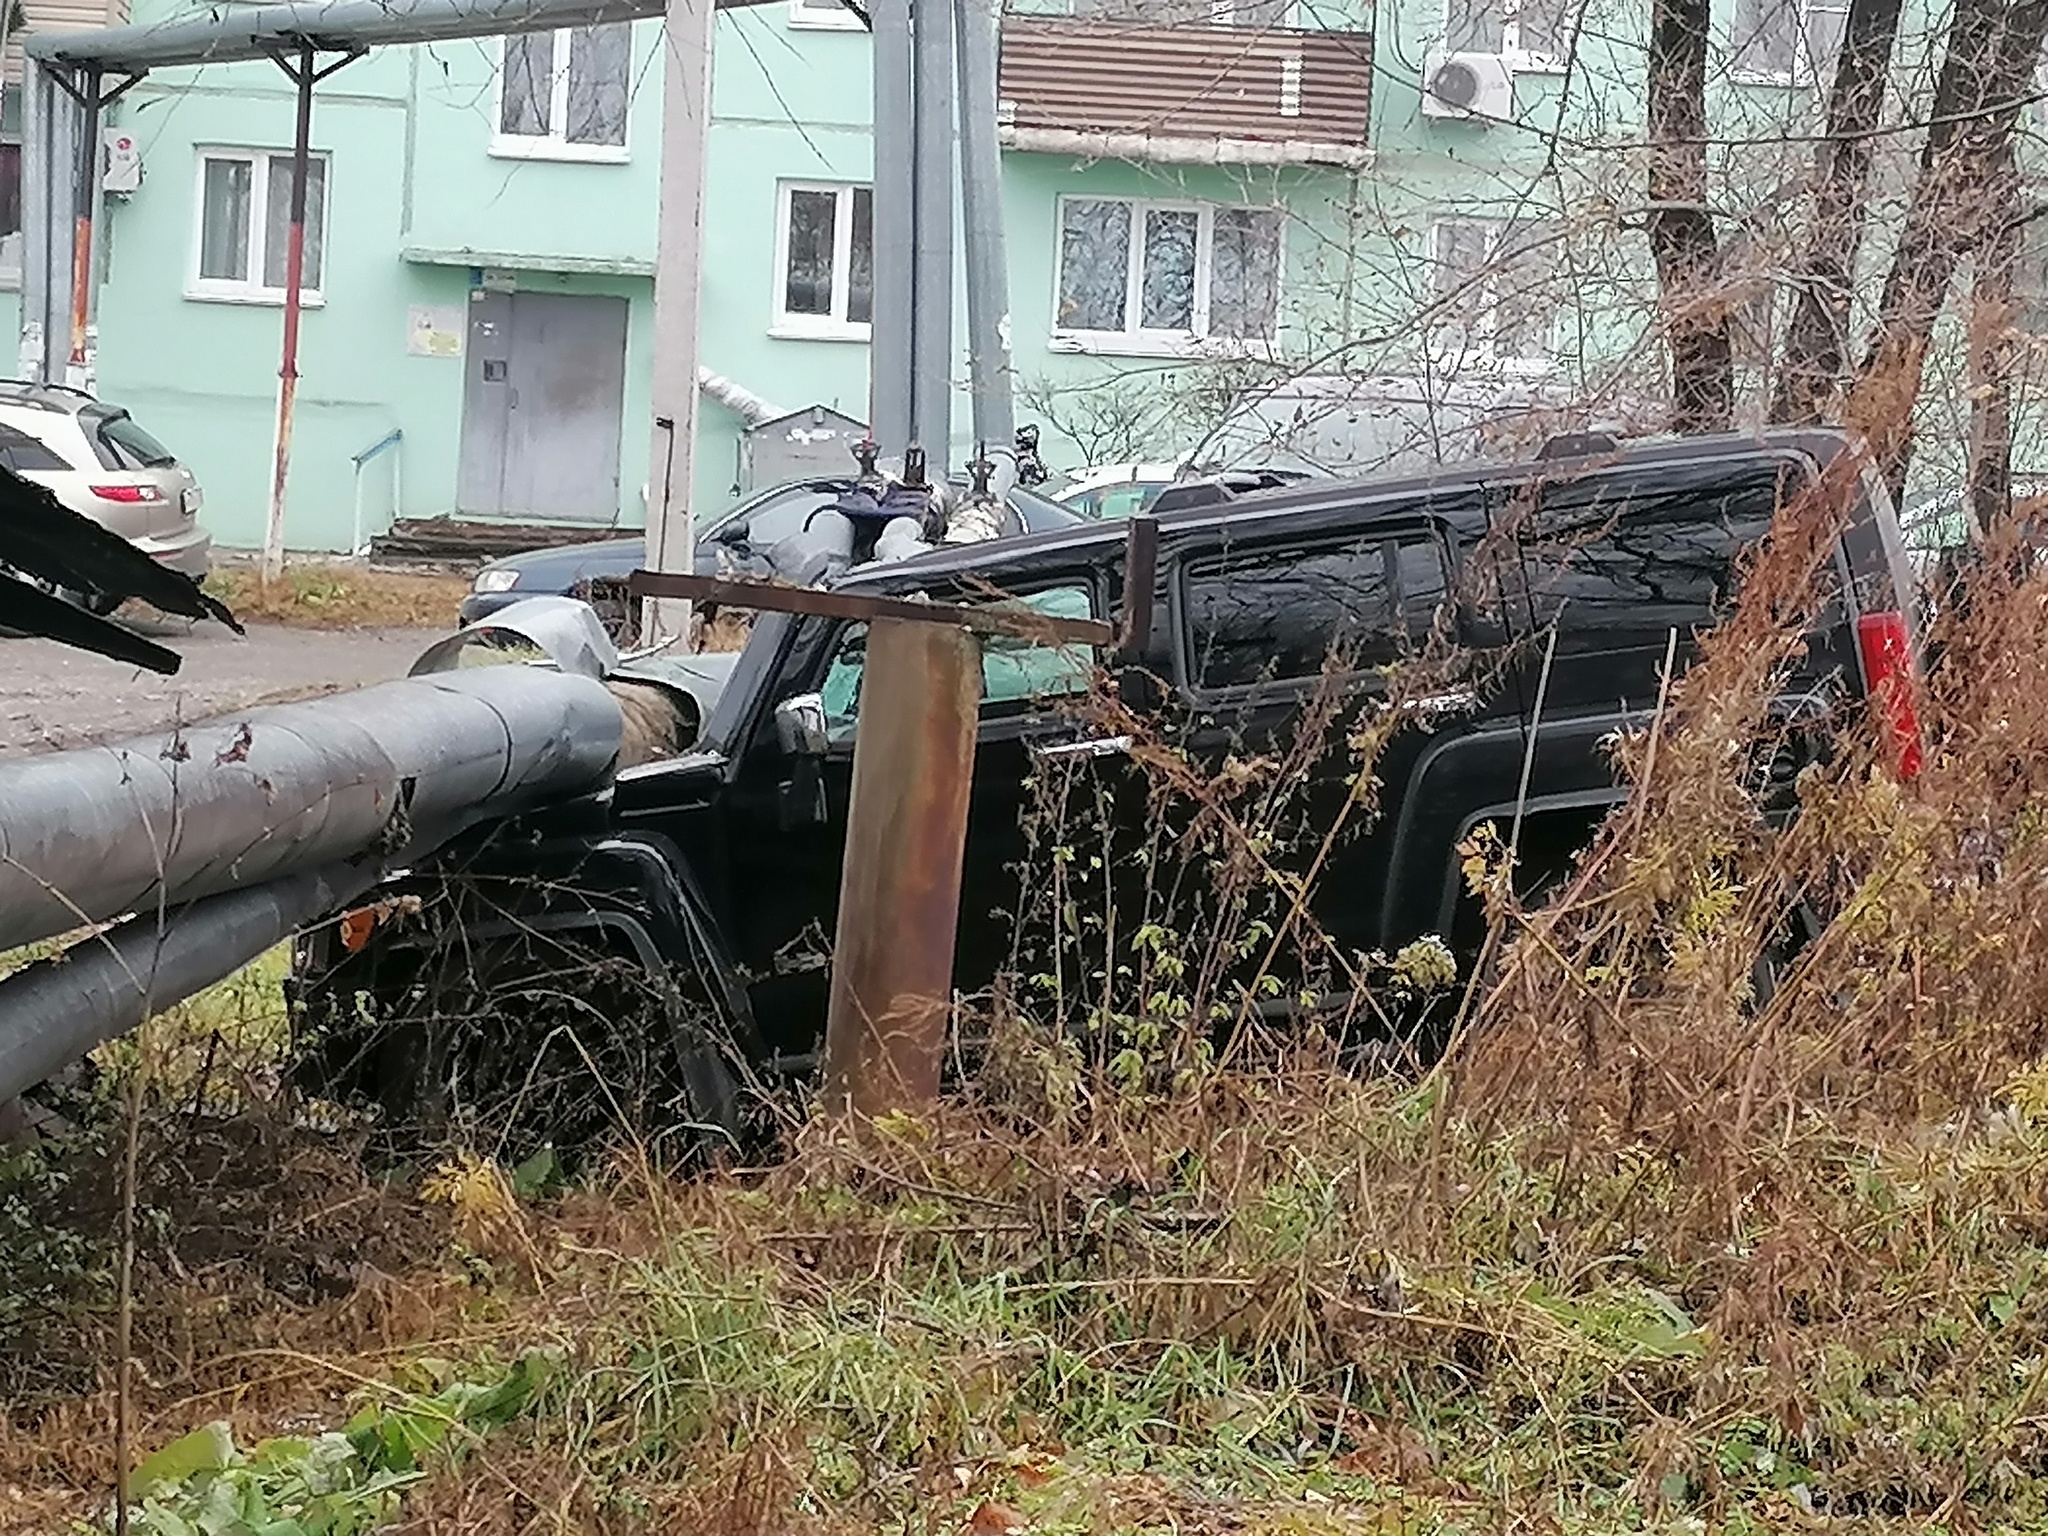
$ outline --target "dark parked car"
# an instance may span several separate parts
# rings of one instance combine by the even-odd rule
[[[532,551],[490,562],[479,571],[458,613],[461,624],[473,623],[516,601],[539,595],[575,596],[590,601],[616,635],[629,625],[624,583],[632,572],[645,564],[645,536],[635,535]],[[699,531],[696,566],[701,575],[737,574],[757,576],[768,574],[766,554],[778,541],[802,530],[811,514],[853,487],[852,475],[789,482],[755,493]],[[1082,515],[1018,486],[1007,497],[1027,532],[1039,532],[1084,522]]]
[[[1153,702],[1185,751],[1214,770],[1245,742],[1290,734],[1335,641],[1352,652],[1342,686],[1361,699],[1389,686],[1384,666],[1414,656],[1434,630],[1456,641],[1448,675],[1431,677],[1430,720],[1396,735],[1378,759],[1379,816],[1329,857],[1310,904],[1326,931],[1347,950],[1388,949],[1433,933],[1470,953],[1457,848],[1478,823],[1515,814],[1545,637],[1557,635],[1521,832],[1530,865],[1557,868],[1624,793],[1602,741],[1651,718],[1670,634],[1684,642],[1729,611],[1741,557],[1765,535],[1778,504],[1842,450],[1832,434],[1689,439],[1582,457],[1392,481],[1327,482],[1262,491],[1160,517],[1153,622],[1126,677],[1155,676],[1167,692]],[[762,614],[693,754],[625,772],[608,794],[474,834],[379,895],[393,918],[352,954],[323,932],[301,945],[298,983],[332,1033],[322,1083],[331,1091],[402,1103],[458,1064],[506,1046],[474,1023],[489,996],[532,997],[537,970],[560,971],[570,933],[616,962],[612,979],[572,984],[595,1018],[626,1019],[639,999],[665,997],[698,1116],[722,1118],[734,1066],[803,1068],[822,1030],[864,657],[865,627],[846,620]],[[1120,739],[1074,708],[1099,657],[1050,642],[988,646],[956,959],[957,986],[980,989],[1011,961],[1031,780],[1061,758],[1097,780],[1137,835],[1147,807]],[[1788,705],[1824,714],[1859,701],[1915,654],[1909,580],[1896,517],[1881,485],[1869,478],[1835,562],[1839,580],[1788,683]],[[985,581],[1050,612],[1110,617],[1121,607],[1125,527],[1093,522],[989,546],[952,548],[854,573],[842,590],[966,597]],[[1351,790],[1340,751],[1310,781],[1307,826],[1326,828]]]

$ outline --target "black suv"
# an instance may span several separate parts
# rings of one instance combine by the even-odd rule
[[[1604,742],[1650,720],[1673,631],[1683,665],[1695,635],[1728,612],[1746,553],[1765,536],[1777,507],[1844,449],[1833,434],[1678,440],[1611,451],[1579,441],[1571,457],[1392,481],[1320,482],[1243,494],[1160,517],[1152,626],[1118,673],[1191,763],[1211,765],[1285,737],[1319,689],[1352,694],[1336,726],[1389,684],[1388,666],[1431,650],[1429,693],[1377,758],[1378,813],[1329,856],[1309,903],[1325,932],[1347,947],[1385,951],[1432,932],[1465,949],[1457,848],[1479,822],[1513,816],[1527,755],[1531,768],[1521,844],[1533,867],[1562,862],[1622,797]],[[322,1085],[391,1102],[417,1089],[421,1040],[440,1028],[435,1063],[470,1049],[445,1025],[481,1017],[482,999],[574,995],[572,1008],[617,1025],[621,1002],[596,1003],[595,952],[625,980],[611,998],[657,999],[695,1076],[720,1075],[694,1021],[717,1017],[728,1054],[799,1069],[812,1058],[823,1022],[866,632],[858,622],[763,613],[693,754],[621,773],[606,793],[475,832],[379,895],[391,919],[347,949],[329,928],[301,942],[297,985],[325,1039]],[[955,982],[973,992],[1013,961],[1027,799],[1050,762],[1104,777],[1122,816],[1142,817],[1144,798],[1117,792],[1127,744],[1085,703],[1098,660],[1087,648],[1007,641],[985,647],[984,700],[971,803]],[[1836,553],[1833,588],[1789,687],[1791,702],[1824,714],[1873,690],[1875,671],[1911,662],[1909,578],[1896,519],[1882,486],[1870,476]],[[992,587],[1052,614],[1113,617],[1123,601],[1124,526],[1082,526],[861,569],[842,589],[968,600]],[[1351,793],[1343,752],[1322,758],[1303,825],[1316,827]],[[1533,754],[1529,748],[1540,666],[1556,635]],[[1347,662],[1340,677],[1325,670],[1334,645]]]

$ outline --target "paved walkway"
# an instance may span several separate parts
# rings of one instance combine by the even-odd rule
[[[439,632],[410,629],[320,630],[253,624],[243,638],[217,624],[144,619],[133,626],[185,657],[180,673],[166,677],[48,641],[0,637],[0,758],[96,743],[165,730],[181,721],[194,722],[258,702],[281,702],[400,676]]]

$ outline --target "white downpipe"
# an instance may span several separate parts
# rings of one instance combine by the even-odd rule
[[[702,393],[735,413],[751,428],[791,413],[731,380],[700,365],[698,369],[699,388]]]

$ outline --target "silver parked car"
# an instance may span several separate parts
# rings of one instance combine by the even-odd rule
[[[203,496],[194,475],[124,410],[62,386],[0,382],[0,463],[50,490],[67,506],[126,538],[163,565],[200,581],[211,567],[211,538],[197,519]],[[119,601],[99,593],[76,594],[86,607],[109,612]]]

